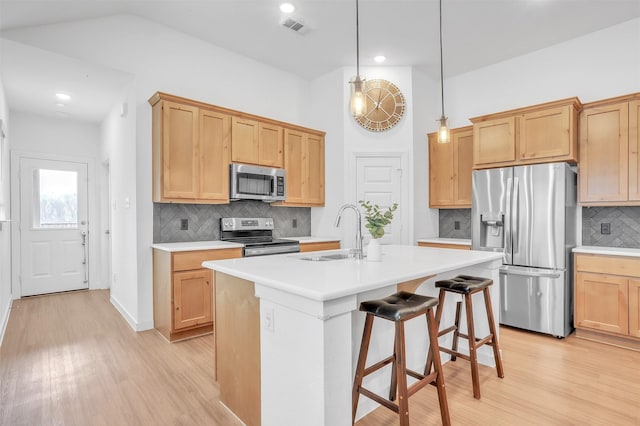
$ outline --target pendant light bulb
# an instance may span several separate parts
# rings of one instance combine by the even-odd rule
[[[443,115],[438,121],[440,122],[440,126],[438,132],[438,143],[449,143],[450,141],[450,130],[448,126],[448,118]]]
[[[359,70],[359,7],[358,0],[356,0],[356,37],[357,69],[356,76],[353,80],[349,82],[351,86],[350,107],[352,115],[357,118],[366,114],[367,110],[367,103],[365,97],[365,79],[360,77]]]
[[[365,80],[361,78],[358,74],[354,80],[350,82],[351,86],[351,112],[354,117],[360,117],[366,114],[367,110],[367,105],[365,97]]]

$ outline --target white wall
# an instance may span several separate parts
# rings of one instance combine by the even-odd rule
[[[11,232],[9,223],[4,222],[0,222],[0,331],[0,343],[1,345],[8,318],[12,301],[11,270]],[[10,219],[10,198],[9,147],[10,143],[9,132],[9,110],[5,99],[4,86],[0,80],[0,118],[5,135],[4,141],[0,138],[0,220]]]
[[[98,184],[95,164],[98,157],[100,140],[99,129],[97,125],[83,122],[42,116],[23,112],[11,111],[10,116],[12,131],[11,146],[12,156],[18,156],[36,154],[40,155],[45,154],[52,159],[84,161],[88,163],[88,186],[89,280],[90,288],[107,288],[108,284],[101,281],[100,266],[100,200],[98,196]],[[14,289],[13,294],[15,298],[19,298],[17,275],[19,271],[19,253],[14,251],[12,256]],[[14,216],[12,224],[14,235],[13,248],[17,248],[19,243],[18,222]],[[19,205],[13,204],[12,216],[18,215]],[[16,182],[13,187],[18,187]]]
[[[113,271],[116,275],[116,284],[112,283],[112,300],[136,330],[152,327],[152,229],[153,207],[151,200],[151,108],[147,101],[157,90],[263,116],[307,126],[310,84],[305,80],[209,44],[198,39],[134,16],[120,15],[111,17],[2,32],[3,37],[135,75],[135,82],[129,90],[129,111],[135,119],[134,129],[118,131],[113,111],[103,124],[103,135],[109,142],[108,156],[113,185],[112,192],[117,208],[112,213],[114,228],[112,236]],[[137,252],[135,257],[126,257],[117,247],[123,248],[124,241]],[[129,197],[130,208],[120,208]],[[118,274],[124,274],[121,282]]]
[[[468,118],[530,105],[576,96],[584,103],[640,91],[640,18],[630,21],[525,55],[445,80],[447,111],[452,127],[458,127],[470,124]]]
[[[137,112],[135,108],[128,108],[127,114],[121,116],[121,107],[123,103],[130,104],[134,98],[133,82],[122,96],[122,100],[113,107],[101,125],[101,138],[102,142],[100,156],[101,163],[108,161],[111,184],[111,202],[107,202],[108,194],[103,192],[103,215],[111,215],[111,255],[110,298],[112,302],[135,330],[153,328],[152,318],[140,321],[138,278],[137,218],[136,213],[137,187],[134,183],[136,174],[136,126]],[[103,179],[104,187],[108,184],[104,175]],[[107,246],[109,241],[103,241]]]

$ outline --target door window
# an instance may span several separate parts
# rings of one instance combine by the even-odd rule
[[[33,201],[34,200],[33,228],[37,229],[78,228],[78,173],[75,171],[71,171],[40,169],[34,169]]]

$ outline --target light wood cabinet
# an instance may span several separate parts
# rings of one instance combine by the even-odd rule
[[[327,250],[331,250],[340,249],[340,240],[330,241],[310,243],[300,243],[300,252],[307,252]]]
[[[202,262],[209,260],[216,260],[242,257],[242,248],[233,248],[229,249],[201,250],[178,252],[169,252],[157,249],[153,250],[154,327],[170,342],[213,332],[215,312],[213,298],[215,285],[211,269],[202,268]]]
[[[176,101],[164,99],[158,95],[151,99],[153,107],[152,143],[153,171],[153,202],[208,203],[229,203],[228,169],[229,159],[230,116]]]
[[[224,108],[164,93],[157,92],[149,99],[152,109],[153,202],[199,203],[214,204],[229,203],[229,163],[235,162],[287,169],[287,201],[273,205],[290,206],[324,206],[325,187],[324,162],[324,132]]]
[[[443,248],[455,249],[464,250],[471,250],[471,245],[453,244],[444,243],[426,242],[418,242],[418,246],[422,247]]]
[[[474,169],[560,161],[576,163],[578,159],[578,113],[582,106],[576,97],[514,110],[473,118]]]
[[[611,256],[587,254],[575,254],[574,314],[574,322],[577,336],[640,350],[640,332],[639,328],[640,316],[639,304],[640,300],[640,258],[621,256]]]
[[[325,196],[324,181],[325,183],[324,166],[324,134],[310,133],[292,129],[285,129],[284,134],[286,185],[286,202],[276,203],[272,205],[291,206],[323,206]]]
[[[451,130],[451,143],[441,144],[437,142],[437,133],[428,134],[429,148],[429,208],[470,208],[472,201],[473,138],[473,128],[469,126]]]
[[[271,167],[282,168],[284,164],[283,139],[283,128],[280,126],[240,117],[233,117],[232,120],[231,158],[232,162],[252,164]]]
[[[640,205],[640,159],[638,155],[639,142],[638,127],[640,112],[640,93],[636,94],[604,100],[585,105],[580,115],[580,140],[579,201],[584,205]]]

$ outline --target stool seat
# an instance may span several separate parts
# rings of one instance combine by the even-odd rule
[[[463,275],[459,275],[451,279],[437,281],[435,284],[435,288],[440,288],[460,294],[466,294],[480,290],[492,285],[494,281],[486,278]]]
[[[403,291],[401,291],[382,299],[365,301],[360,304],[360,310],[391,321],[401,321],[425,313],[427,309],[432,308],[438,305],[438,299],[434,297],[429,297],[415,294]]]

